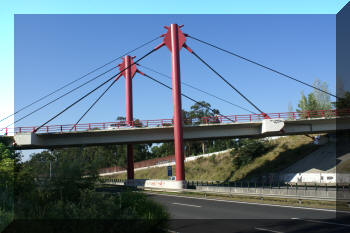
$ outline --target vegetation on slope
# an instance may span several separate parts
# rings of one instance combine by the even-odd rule
[[[288,136],[269,141],[259,139],[248,139],[240,140],[231,153],[217,154],[207,158],[200,158],[194,161],[185,163],[186,180],[191,180],[206,181],[210,180],[225,181],[234,181],[253,178],[271,172],[278,172],[289,166],[299,160],[303,158],[318,148],[320,146],[312,144],[312,139],[306,136]],[[137,171],[135,173],[135,178],[142,179],[168,179],[167,174],[167,167],[161,167],[159,168],[153,168]],[[126,178],[126,173],[112,176],[121,180]],[[173,165],[173,173],[175,173],[175,168]]]
[[[14,181],[15,163],[19,160],[20,156],[12,150],[9,149],[5,146],[10,143],[5,139],[0,138],[0,232],[12,221],[14,213],[13,214],[14,208]]]
[[[157,203],[147,198],[144,194],[124,191],[118,193],[96,192],[95,185],[97,178],[97,168],[100,161],[91,158],[77,149],[75,154],[73,149],[66,150],[46,151],[33,155],[29,161],[22,163],[17,159],[17,155],[0,142],[0,228],[4,229],[14,218],[14,223],[8,227],[10,232],[131,232],[162,232],[166,230],[169,216],[165,209]]]

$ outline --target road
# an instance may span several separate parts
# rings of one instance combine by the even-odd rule
[[[341,213],[330,210],[324,210],[311,208],[289,207],[266,204],[257,204],[234,201],[214,200],[203,198],[180,196],[176,196],[164,194],[147,193],[149,197],[167,208],[171,216],[170,229],[173,232],[218,232],[222,233],[227,232],[324,232],[350,232],[350,213]]]

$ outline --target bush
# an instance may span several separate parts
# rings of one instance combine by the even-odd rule
[[[24,205],[30,205],[30,208],[24,208],[21,215],[15,217],[22,219],[43,220],[50,221],[50,229],[64,226],[65,232],[75,232],[77,228],[80,232],[80,227],[84,227],[85,224],[93,221],[94,229],[86,229],[90,232],[106,232],[107,228],[109,232],[163,232],[167,227],[167,221],[169,217],[164,208],[151,200],[148,200],[145,195],[141,193],[123,192],[118,195],[107,193],[102,193],[87,189],[81,191],[78,200],[74,201],[66,200],[54,200],[50,198],[45,199],[45,195],[34,195],[31,203],[25,202]],[[73,225],[70,220],[80,220]],[[106,228],[106,221],[108,221],[108,225]],[[36,221],[31,223],[35,225]]]
[[[236,147],[236,150],[231,152],[231,155],[234,155],[233,163],[236,168],[239,168],[249,163],[255,159],[256,158],[262,155],[272,149],[272,146],[270,142],[266,140],[265,140],[246,139],[241,142],[239,147]]]
[[[71,159],[61,158],[54,163],[52,170],[52,178],[47,177],[45,171],[36,168],[40,164],[34,162],[26,163],[16,176],[15,197],[15,219],[32,220],[22,224],[26,232],[50,232],[54,231],[61,232],[161,232],[167,227],[168,215],[164,208],[156,203],[147,199],[145,195],[141,193],[126,192],[114,193],[97,192],[95,189],[96,175],[93,164],[90,170],[87,170],[86,161],[79,159]],[[22,222],[20,220],[15,229],[17,232],[21,232],[19,224]]]
[[[209,161],[214,164],[216,163],[216,154],[213,154],[213,155],[209,157]]]
[[[7,226],[8,225],[12,222],[13,218],[13,212],[11,211],[7,211],[3,209],[0,208],[0,232],[2,232]]]

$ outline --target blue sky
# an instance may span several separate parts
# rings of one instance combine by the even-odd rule
[[[218,45],[298,78],[310,84],[317,78],[328,83],[331,92],[335,93],[335,15],[330,15],[15,15],[15,108],[17,109],[55,89],[75,79],[96,67],[165,32],[164,26],[174,22],[185,25],[183,31],[194,36]],[[295,82],[228,55],[188,38],[187,44],[262,109],[266,112],[285,112],[290,101],[296,107],[302,90],[308,93],[311,89]],[[172,118],[172,99],[170,91],[137,74],[133,80],[134,104],[134,117],[145,119]],[[183,81],[249,109],[256,111],[186,50],[181,50],[181,73]],[[125,115],[124,79],[120,79],[117,83],[82,122],[98,122],[113,121],[116,117]],[[17,124],[16,126],[38,125],[117,72],[115,70],[80,90]],[[141,64],[170,75],[170,52],[165,47],[145,59]],[[104,88],[92,95],[49,124],[61,124],[74,123]],[[205,100],[224,114],[247,114],[243,111],[184,86],[182,92],[198,100]],[[158,41],[132,54],[140,57],[162,41]],[[155,73],[139,68],[150,75],[169,84],[172,83]],[[187,109],[194,103],[183,98],[183,108]],[[104,69],[122,62],[119,61]]]

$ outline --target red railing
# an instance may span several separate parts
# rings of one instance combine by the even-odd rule
[[[84,123],[80,124],[54,125],[45,126],[36,131],[38,133],[55,133],[99,130],[129,128],[144,128],[173,126],[173,119],[159,119],[157,120],[140,120],[127,122],[127,121],[108,122],[100,123]],[[289,120],[294,120],[314,118],[329,118],[339,116],[350,116],[350,109],[344,110],[338,110],[335,109],[331,110],[322,110],[303,112],[295,112],[273,113],[266,114],[272,119],[276,119],[279,118]],[[264,116],[261,114],[251,114],[247,115],[232,115],[226,116],[204,117],[200,119],[184,119],[184,125],[213,124],[223,124],[239,122],[254,122],[263,120]],[[30,127],[1,128],[0,129],[0,135],[9,135],[18,133],[33,132],[37,127]]]

